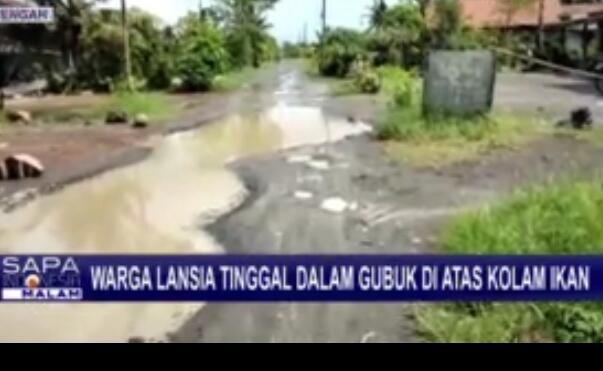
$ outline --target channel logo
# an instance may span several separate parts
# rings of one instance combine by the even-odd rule
[[[55,22],[55,15],[53,7],[24,6],[18,7],[4,6],[0,6],[0,24],[47,24]]]
[[[81,278],[80,271],[74,259],[66,257],[3,257],[2,262],[2,293],[1,300],[9,302],[28,302],[32,301],[53,302],[79,301],[83,300],[83,291],[81,287]]]

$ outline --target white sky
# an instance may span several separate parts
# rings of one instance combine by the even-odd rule
[[[273,34],[280,40],[298,41],[303,33],[304,25],[307,24],[309,40],[313,38],[320,26],[320,13],[322,0],[280,0],[276,7],[271,13],[269,19],[273,26]],[[327,0],[328,6],[328,21],[330,26],[360,27],[366,25],[366,16],[368,12],[368,8],[374,0]],[[128,6],[135,6],[149,11],[169,23],[173,23],[188,11],[198,9],[199,0],[128,0]],[[114,7],[119,6],[121,0],[109,0],[108,5]],[[204,4],[210,5],[211,0],[203,0]],[[389,0],[391,4],[396,0]]]

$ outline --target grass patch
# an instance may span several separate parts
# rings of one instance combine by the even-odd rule
[[[151,121],[163,120],[168,118],[175,114],[175,105],[170,103],[168,96],[162,93],[154,92],[137,92],[135,93],[117,93],[112,96],[107,106],[99,107],[100,112],[103,118],[107,111],[114,110],[127,112],[130,117],[140,114],[147,114]]]
[[[356,95],[362,94],[362,93],[358,86],[354,82],[353,80],[349,79],[342,79],[344,80],[336,79],[329,79],[330,90],[332,95],[336,97]]]
[[[508,115],[497,114],[469,117],[454,117],[436,116],[425,118],[418,108],[391,108],[386,117],[378,129],[378,135],[380,139],[385,141],[386,152],[394,159],[410,163],[416,166],[437,168],[458,162],[470,160],[497,149],[504,148],[512,148],[535,138],[543,131],[536,118],[527,116],[523,117]]]
[[[498,113],[466,116],[452,115],[423,115],[422,102],[422,81],[416,71],[406,71],[397,67],[385,66],[378,69],[382,82],[382,92],[389,100],[389,108],[377,131],[378,137],[385,142],[386,150],[393,159],[411,163],[416,166],[437,168],[458,162],[470,160],[497,149],[515,147],[535,138],[545,130],[538,117],[525,115],[522,116]]]
[[[169,118],[178,113],[178,109],[174,99],[167,94],[156,92],[139,92],[135,93],[119,92],[84,104],[76,100],[72,103],[64,104],[54,107],[52,106],[39,108],[34,106],[31,111],[35,121],[48,124],[81,124],[85,122],[96,123],[104,121],[106,114],[110,111],[126,111],[131,118],[140,113],[146,114],[152,122],[162,121]],[[28,107],[21,108],[28,111]],[[57,97],[58,100],[63,97]]]
[[[589,143],[599,147],[603,147],[603,128],[597,126],[597,127],[591,129],[585,130],[578,130],[566,128],[558,128],[555,133],[560,136],[570,137],[571,138]]]
[[[603,254],[603,186],[598,182],[565,182],[555,185],[535,187],[519,192],[498,204],[461,216],[450,225],[443,238],[442,244],[444,252],[454,254],[504,254],[508,255],[529,254]],[[416,313],[421,332],[429,340],[443,342],[603,342],[603,303],[575,304],[546,303],[542,304],[473,304],[426,306]]]
[[[213,83],[212,90],[220,92],[228,92],[236,90],[240,88],[244,85],[250,82],[256,75],[258,70],[250,67],[247,67],[242,69],[230,72],[226,74],[216,77]]]

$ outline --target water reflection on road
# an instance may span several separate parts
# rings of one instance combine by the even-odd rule
[[[225,166],[234,160],[254,155],[269,153],[293,147],[326,143],[369,131],[368,125],[324,116],[320,108],[291,106],[281,103],[266,111],[232,116],[190,132],[152,139],[153,153],[147,160],[136,165],[116,170],[68,187],[62,191],[35,201],[12,213],[0,215],[0,254],[59,253],[69,254],[90,253],[148,254],[153,253],[178,254],[207,254],[222,253],[223,249],[203,230],[203,226],[241,204],[248,193],[239,178]],[[0,307],[0,340],[78,341],[83,340],[124,341],[133,336],[161,340],[164,334],[179,327],[200,305],[163,304],[47,305],[18,304]]]

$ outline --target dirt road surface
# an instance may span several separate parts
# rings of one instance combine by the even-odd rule
[[[8,196],[32,188],[59,186],[116,167],[139,161],[143,168],[154,162],[148,155],[166,146],[153,146],[153,137],[207,125],[161,143],[183,143],[183,151],[173,152],[177,148],[169,144],[168,159],[199,158],[211,157],[211,167],[204,163],[202,173],[196,175],[215,181],[216,174],[226,175],[218,162],[228,164],[227,170],[238,177],[248,190],[248,197],[241,205],[203,227],[227,253],[254,254],[390,254],[436,253],[439,234],[449,218],[459,212],[494,200],[519,186],[569,175],[591,176],[603,167],[603,150],[569,138],[547,138],[520,149],[496,152],[474,162],[461,164],[437,171],[417,169],[390,161],[367,130],[385,109],[385,102],[375,97],[331,97],[325,83],[306,78],[301,65],[288,62],[263,71],[254,82],[236,94],[212,97],[190,111],[187,116],[160,132],[108,134],[124,143],[106,147],[107,159],[77,158],[77,150],[61,161],[51,162],[48,176],[41,181],[4,184],[3,195]],[[211,304],[182,319],[175,328],[167,329],[167,339],[176,342],[420,342],[409,316],[414,308],[396,304],[300,304],[292,303],[246,304]],[[496,104],[505,109],[529,110],[552,107],[549,101],[564,101],[569,110],[573,104],[597,105],[598,96],[549,85],[549,77],[534,76],[529,84],[513,75],[499,76]],[[135,188],[173,196],[173,205],[179,202],[177,189],[165,182],[154,184],[151,176]],[[86,187],[71,186],[57,194],[69,192],[97,199],[99,192],[78,192],[102,183],[94,177]],[[189,175],[162,168],[163,174],[172,175],[175,183],[191,184]],[[41,210],[60,209],[63,198],[50,196]],[[5,214],[6,221],[25,219],[27,228],[37,225],[17,210],[15,214]],[[31,139],[8,138],[11,148],[32,145]],[[125,193],[121,198],[130,218],[140,215],[140,209],[133,210]],[[123,176],[111,170],[101,181],[122,183]],[[565,106],[554,105],[553,113],[564,116]],[[103,213],[107,229],[114,216],[108,211]],[[198,192],[210,194],[206,184],[200,183]],[[129,331],[128,337],[145,337],[144,333]],[[540,89],[550,89],[546,95],[534,93]],[[136,202],[148,206],[148,202],[137,197]],[[41,132],[38,139],[43,142],[47,132]],[[73,166],[64,166],[66,160],[71,158]],[[154,216],[143,211],[145,219]]]
[[[308,254],[408,254],[437,252],[438,234],[452,215],[492,200],[522,185],[550,180],[556,176],[572,174],[588,176],[601,167],[603,151],[585,144],[562,138],[544,140],[522,149],[497,153],[476,162],[454,166],[440,171],[419,170],[389,162],[378,144],[369,135],[350,139],[326,146],[314,146],[240,161],[232,166],[254,192],[254,197],[242,208],[218,221],[209,229],[231,253]],[[309,342],[403,342],[420,341],[408,316],[414,310],[407,305],[384,304],[308,304],[281,303],[277,304],[211,304],[170,337],[173,341],[266,342],[298,341]],[[379,113],[381,108],[375,100],[369,110],[366,105],[370,98],[325,98],[312,101],[324,111],[352,117],[364,112],[362,119],[371,122]],[[289,104],[307,104],[317,90],[315,85],[294,70],[296,84],[286,97]],[[516,76],[501,77],[498,100],[508,109],[510,96],[516,96]],[[321,208],[323,201],[340,197],[349,207],[341,213],[331,213]],[[291,160],[308,157],[326,160],[329,169],[317,169]],[[521,94],[531,94],[532,85]]]

